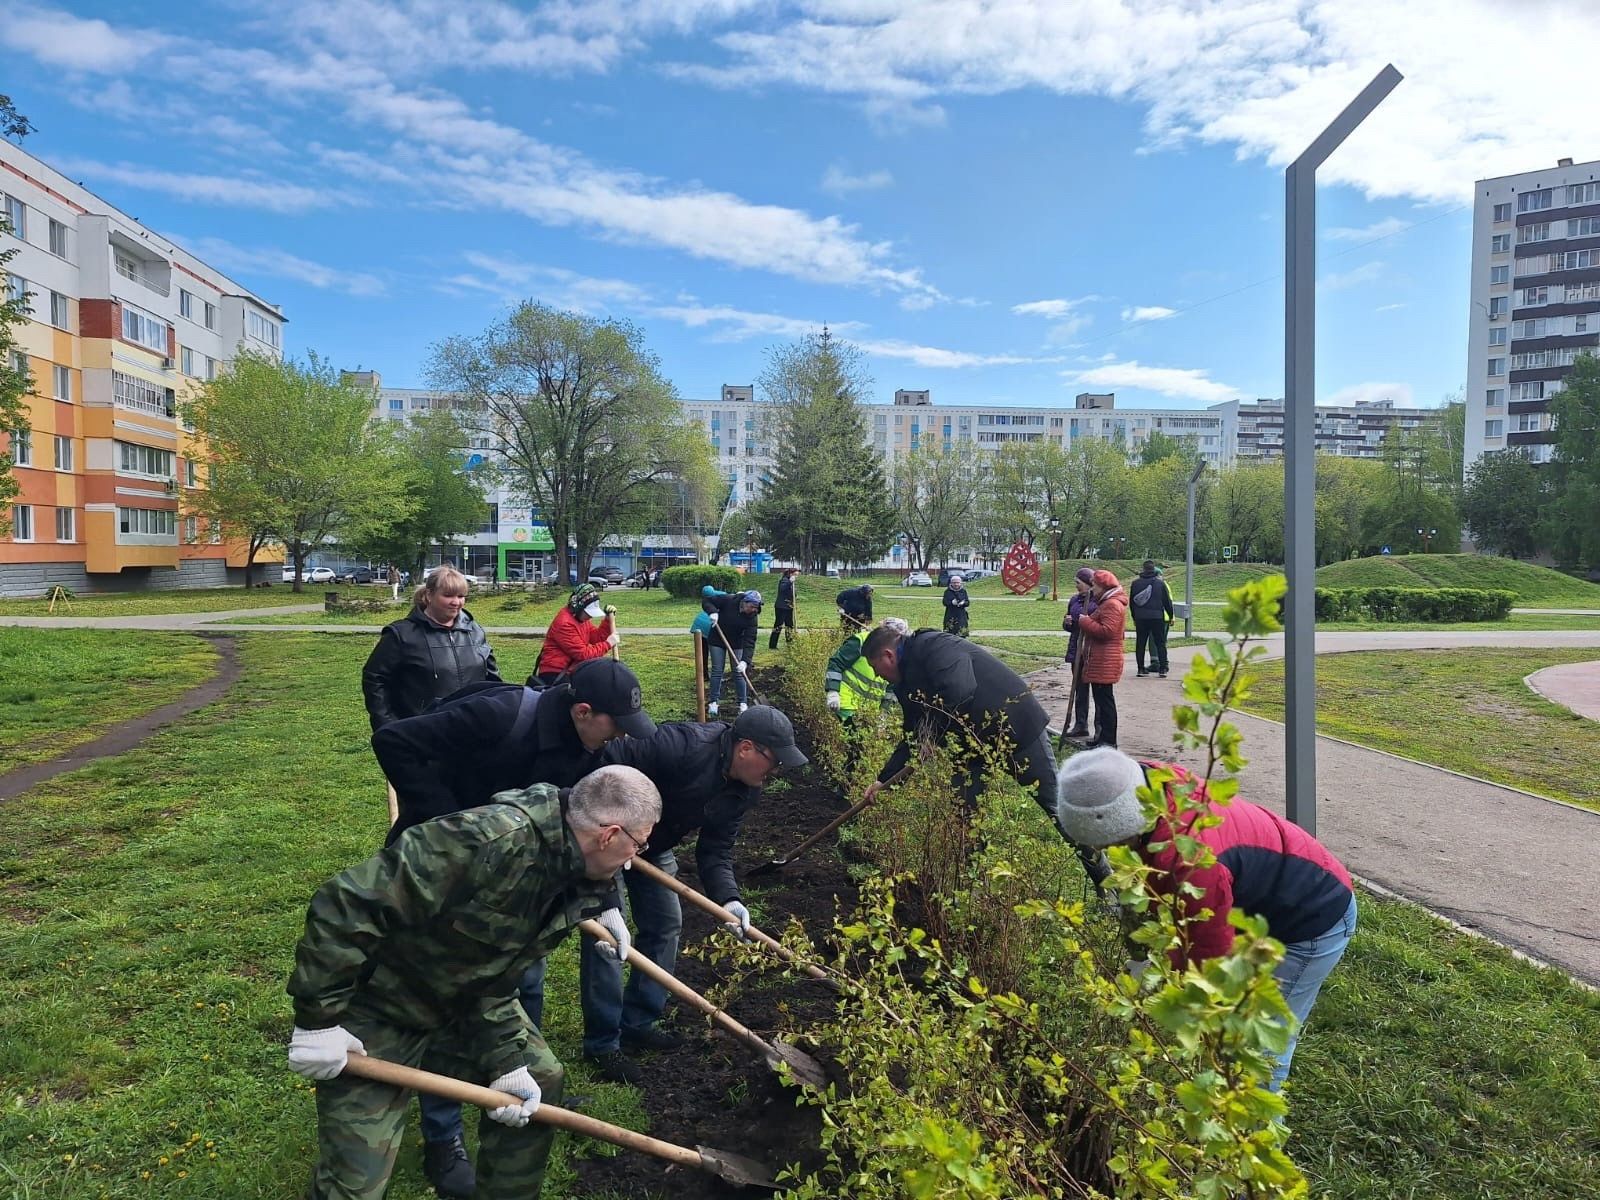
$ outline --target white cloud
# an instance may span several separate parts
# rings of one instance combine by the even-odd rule
[[[712,342],[737,342],[756,336],[792,338],[796,339],[820,332],[824,321],[742,310],[727,306],[707,306],[696,303],[691,300],[677,304],[654,306],[647,309],[647,315],[675,321],[688,327],[709,329]],[[826,322],[833,333],[846,336],[865,327],[860,322]]]
[[[1333,240],[1359,242],[1364,243],[1391,236],[1409,228],[1409,224],[1395,217],[1383,219],[1365,227],[1333,227],[1324,231],[1324,237]]]
[[[1052,343],[1063,344],[1092,322],[1092,315],[1082,309],[1087,304],[1100,298],[1096,294],[1073,299],[1053,298],[1016,304],[1011,307],[1012,314],[1024,316],[1037,316],[1045,318],[1051,322],[1048,339]]]
[[[1379,306],[1374,311],[1379,313],[1402,309],[1407,306],[1403,303],[1391,303]]]
[[[103,20],[79,18],[69,13],[23,5],[11,10],[0,24],[0,45],[29,55],[44,64],[69,70],[96,72],[130,70],[173,41],[153,31],[116,29]]]
[[[1152,322],[1166,319],[1177,315],[1177,310],[1168,307],[1156,305],[1125,307],[1121,313],[1121,319],[1125,322]]]
[[[1383,261],[1372,261],[1344,272],[1331,273],[1323,276],[1318,280],[1317,286],[1324,291],[1333,291],[1342,290],[1374,282],[1381,277],[1384,267]]]
[[[1063,299],[1049,299],[1016,304],[1010,309],[1016,315],[1036,315],[1052,319],[1060,319],[1066,316],[1074,306],[1082,302]]]
[[[274,247],[242,247],[216,237],[189,239],[181,237],[173,238],[205,261],[223,270],[297,281],[319,289],[339,292],[356,297],[373,297],[385,295],[388,287],[382,279],[371,273],[346,271],[299,257]]]
[[[348,205],[357,202],[352,195],[337,189],[312,187],[257,178],[243,178],[165,171],[127,163],[109,164],[63,156],[52,160],[52,164],[64,174],[83,181],[86,187],[95,190],[107,182],[173,196],[188,202],[232,207],[257,208],[284,214]]]
[[[856,343],[864,353],[874,356],[909,361],[920,367],[953,369],[1054,362],[1060,360],[1052,357],[1036,357],[1000,354],[989,355],[914,344],[895,339],[866,341],[861,339]]]
[[[1067,379],[1085,387],[1110,390],[1121,387],[1151,391],[1166,396],[1215,403],[1231,399],[1239,395],[1238,388],[1210,379],[1204,369],[1143,366],[1136,359],[1123,362],[1113,362],[1084,371],[1067,373]]]
[[[468,252],[463,256],[473,270],[446,277],[444,287],[480,291],[494,296],[509,307],[531,299],[559,308],[593,314],[605,312],[617,306],[633,306],[647,302],[648,290],[628,281],[586,276],[563,268],[521,261],[479,252]]]
[[[1413,390],[1410,384],[1397,382],[1366,382],[1345,387],[1325,398],[1319,397],[1318,403],[1345,406],[1382,400],[1388,400],[1401,407],[1413,406]]]
[[[893,184],[893,176],[887,169],[881,169],[861,174],[851,174],[847,169],[836,164],[830,164],[820,184],[822,191],[837,195],[844,195],[852,192],[882,189]]]

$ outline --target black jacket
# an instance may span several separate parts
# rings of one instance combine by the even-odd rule
[[[570,686],[564,683],[538,692],[514,684],[479,688],[449,698],[426,714],[386,724],[372,736],[373,749],[399,800],[399,816],[387,839],[391,843],[407,828],[441,815],[487,804],[499,792],[544,783],[567,789],[595,767],[600,753],[584,747],[569,714],[574,703]],[[523,704],[536,705],[517,730]]]
[[[795,605],[795,587],[793,577],[785,576],[778,581],[775,606],[781,609],[793,609]]]
[[[436,700],[448,696],[472,683],[502,681],[483,629],[464,608],[452,629],[442,628],[427,618],[420,608],[413,608],[409,615],[385,627],[362,672],[362,688],[373,731],[390,722],[420,715]]]
[[[870,623],[873,619],[872,592],[865,586],[842,590],[837,597],[837,604],[846,614],[859,620]]]
[[[704,892],[720,904],[740,897],[732,870],[732,849],[744,815],[760,800],[762,790],[742,784],[726,776],[734,744],[731,726],[723,723],[665,722],[648,738],[619,738],[609,743],[600,754],[600,765],[622,764],[638,769],[655,783],[662,796],[662,816],[648,839],[651,857],[676,846],[694,830],[699,829],[695,855]]]
[[[742,592],[724,593],[701,604],[704,610],[717,613],[719,626],[729,645],[733,647],[745,661],[752,661],[757,637],[759,611],[747,614],[741,611]],[[713,630],[708,639],[714,648],[721,646],[722,641]]]
[[[894,686],[902,709],[905,738],[878,775],[885,782],[910,760],[911,744],[925,731],[937,741],[960,718],[985,745],[1003,736],[1015,751],[1028,746],[1045,731],[1048,719],[1045,710],[1021,677],[981,647],[948,633],[923,628],[902,644],[900,664],[903,679]]]
[[[1154,572],[1142,572],[1125,588],[1129,598],[1131,615],[1136,620],[1158,619],[1172,616],[1174,611],[1170,590],[1164,579]]]

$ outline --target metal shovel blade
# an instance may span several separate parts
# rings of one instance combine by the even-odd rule
[[[779,1063],[787,1064],[797,1080],[806,1086],[821,1091],[829,1085],[830,1079],[826,1070],[818,1060],[793,1045],[774,1038],[770,1043],[770,1054],[766,1055],[767,1065],[776,1071]]]
[[[780,1185],[762,1164],[754,1160],[731,1152],[698,1145],[696,1149],[701,1157],[703,1169],[738,1187],[757,1187],[772,1190],[780,1190]]]

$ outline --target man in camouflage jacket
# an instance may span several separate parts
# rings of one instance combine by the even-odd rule
[[[546,784],[497,795],[496,802],[417,825],[381,853],[327,881],[312,899],[287,990],[294,999],[295,1027],[288,1052],[292,1069],[317,1081],[319,1156],[309,1193],[313,1200],[382,1200],[402,1137],[409,1092],[341,1073],[349,1053],[363,1053],[472,1080],[524,1097],[524,1104],[491,1111],[480,1124],[478,1200],[530,1200],[538,1196],[554,1133],[549,1126],[529,1121],[542,1096],[556,1102],[562,1095],[563,1069],[518,1003],[517,985],[527,964],[549,953],[583,918],[596,915],[618,937],[620,957],[627,957],[627,930],[614,908],[600,912],[616,871],[646,842],[660,814],[660,793],[641,773],[621,766],[600,769],[565,794]]]

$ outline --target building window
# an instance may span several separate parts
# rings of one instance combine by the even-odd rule
[[[71,382],[72,378],[70,368],[65,366],[53,365],[52,371],[53,377],[53,395],[56,400],[70,403],[72,399]]]
[[[19,197],[7,195],[4,199],[4,208],[3,215],[11,233],[20,240],[26,240],[26,208],[22,201]]]
[[[1540,306],[1549,303],[1549,290],[1548,285],[1518,290],[1515,294],[1517,307]],[[1491,310],[1495,301],[1491,300]]]
[[[32,435],[31,430],[23,429],[11,431],[11,454],[15,465],[21,467],[31,467],[33,463],[32,452]]]
[[[213,331],[216,329],[217,311],[216,306],[209,302],[204,303],[204,324],[206,328]]]
[[[58,471],[69,472],[73,470],[73,444],[70,437],[54,436],[54,469]]]
[[[1574,323],[1573,332],[1576,334],[1587,333],[1589,318],[1592,314],[1580,314],[1573,317]]]
[[[204,362],[205,371],[204,376],[205,380],[212,381],[216,379],[216,369],[217,365],[216,360],[209,356],[206,356]]]
[[[208,541],[212,544],[219,544],[222,540],[221,524],[215,519],[208,519],[207,525]]]
[[[1501,419],[1485,420],[1485,437],[1492,438],[1497,438],[1502,436],[1504,423]]]
[[[118,442],[119,458],[119,468],[121,472],[169,480],[174,474],[174,452],[131,443]]]
[[[1491,240],[1491,253],[1504,253],[1510,250],[1510,234],[1494,234]]]
[[[1505,296],[1490,297],[1489,306],[1489,315],[1491,320],[1496,320],[1502,318],[1507,314],[1509,307],[1509,298]]]
[[[181,347],[180,352],[180,369],[183,374],[190,377],[196,376],[194,351],[189,347]]]
[[[1508,330],[1503,326],[1490,328],[1488,341],[1490,346],[1503,346],[1507,344],[1507,338]]]
[[[179,307],[181,316],[193,320],[194,296],[186,290],[179,289]]]
[[[27,283],[23,278],[11,273],[7,273],[6,280],[6,296],[8,301],[15,302],[22,302],[25,306],[23,310],[31,315],[32,307],[26,305],[28,296]]]
[[[1549,239],[1551,227],[1548,222],[1519,227],[1517,235],[1519,245],[1543,241]]]
[[[136,377],[113,371],[112,376],[114,405],[156,415],[172,415],[167,402],[165,390],[157,385]]]
[[[400,398],[393,398],[391,397],[388,402],[389,411],[393,413],[404,413],[404,400]]]
[[[1576,251],[1568,251],[1564,255],[1552,256],[1555,260],[1552,264],[1552,269],[1563,270],[1585,269],[1600,266],[1600,250],[1592,249],[1587,249]]]
[[[1512,207],[1510,203],[1502,203],[1493,205],[1493,221],[1498,223],[1511,220],[1512,216]]]
[[[1577,219],[1569,219],[1567,223],[1567,237],[1593,236],[1600,235],[1600,217],[1591,216]]]
[[[1502,357],[1493,357],[1488,359],[1487,370],[1487,374],[1491,377],[1499,376],[1505,374],[1505,359]]]
[[[57,507],[55,512],[56,541],[68,543],[75,541],[75,510],[70,507]]]
[[[63,259],[68,259],[68,229],[63,223],[51,218],[48,222],[48,247],[51,254]]]
[[[1517,206],[1518,212],[1527,212],[1540,211],[1551,207],[1553,200],[1552,189],[1547,188],[1521,193],[1517,199]]]
[[[1504,389],[1496,388],[1486,389],[1485,398],[1486,406],[1491,408],[1501,406],[1504,401]]]
[[[192,515],[184,517],[183,538],[187,544],[195,544],[198,539],[198,518]]]
[[[1514,432],[1537,432],[1541,430],[1543,417],[1542,413],[1524,413],[1513,416]]]
[[[251,311],[248,316],[248,327],[250,336],[271,346],[275,349],[279,347],[279,327],[276,323],[266,319],[259,314]]]
[[[131,508],[119,508],[119,531],[124,534],[176,535],[176,514],[170,510],[155,510]]]
[[[50,323],[57,328],[70,331],[70,312],[68,298],[60,293],[51,290],[50,295]]]
[[[1545,382],[1524,382],[1513,385],[1512,392],[1512,398],[1519,401],[1530,400],[1541,400],[1545,398]]]
[[[185,460],[185,483],[187,487],[193,488],[198,486],[198,481],[197,464],[192,458]]]
[[[1510,280],[1510,265],[1491,266],[1489,283],[1493,285],[1507,285]]]
[[[12,540],[18,542],[30,542],[34,541],[33,510],[32,505],[14,505],[12,511]]]
[[[122,335],[124,339],[165,355],[168,343],[168,330],[164,321],[124,303],[122,311],[123,317],[123,328]]]
[[[1594,203],[1600,202],[1600,181],[1567,186],[1567,204],[1572,205]]]

